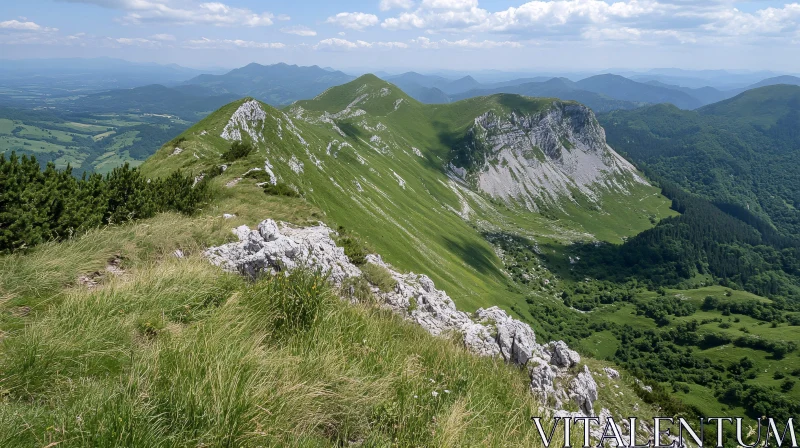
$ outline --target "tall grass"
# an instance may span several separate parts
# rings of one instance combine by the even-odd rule
[[[301,271],[248,283],[236,276],[223,273],[195,255],[180,260],[150,249],[140,253],[133,250],[125,275],[108,279],[95,290],[72,287],[58,290],[60,297],[24,319],[25,325],[8,331],[0,344],[0,447],[49,446],[68,447],[327,446],[357,443],[369,446],[539,446],[529,416],[538,414],[538,403],[529,395],[526,374],[499,361],[472,356],[455,340],[438,338],[384,310],[371,305],[353,305],[338,299],[320,274]],[[78,241],[43,247],[55,272],[92,265],[108,256],[105,231],[96,233],[94,250]],[[26,267],[3,274],[3,285],[21,296],[56,287],[72,274],[53,280],[32,279],[34,286],[25,290]],[[45,254],[35,253],[15,260],[34,264]],[[145,227],[129,230],[125,240],[132,244]]]

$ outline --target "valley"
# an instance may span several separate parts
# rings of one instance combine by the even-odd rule
[[[151,154],[152,148],[186,129],[190,123],[175,116],[131,113],[59,114],[42,111],[20,111],[16,109],[0,108],[0,153],[9,155],[13,152],[33,156],[43,165],[51,161],[61,170],[70,165],[78,176],[85,171],[105,174],[126,162],[137,167]]]

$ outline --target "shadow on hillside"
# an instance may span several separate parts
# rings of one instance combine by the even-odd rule
[[[337,121],[336,124],[349,139],[357,140],[364,135],[363,131],[357,126],[352,123],[343,121]]]
[[[433,156],[430,150],[425,158],[425,162],[428,167],[436,170],[443,171],[447,163],[451,158],[453,153],[453,149],[461,145],[463,141],[463,132],[452,131],[452,129],[444,123],[440,121],[433,121],[432,125],[435,131],[440,147],[435,152],[439,157]]]
[[[497,268],[492,262],[492,252],[485,247],[456,241],[446,237],[444,239],[445,245],[450,251],[460,256],[463,261],[481,273],[486,273],[497,272]]]

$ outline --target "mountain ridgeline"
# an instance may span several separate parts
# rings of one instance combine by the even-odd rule
[[[754,123],[739,130],[773,140],[753,140],[762,143],[785,141],[759,151],[783,156],[786,171],[793,148],[791,127],[781,124],[793,119],[796,108],[786,85],[751,91],[723,103],[689,112],[665,104],[631,111],[617,111],[599,118],[586,105],[551,98],[534,98],[497,93],[446,104],[422,105],[393,85],[369,75],[329,89],[312,100],[298,101],[281,112],[251,98],[229,104],[185,132],[179,152],[174,144],[163,148],[141,168],[150,175],[161,176],[177,169],[214,173],[223,162],[222,157],[240,139],[254,148],[229,164],[215,182],[222,190],[300,196],[325,212],[326,221],[364,239],[401,269],[427,273],[458,305],[468,310],[492,304],[506,307],[546,337],[563,338],[578,349],[623,365],[656,387],[641,398],[685,416],[771,409],[788,416],[797,409],[794,403],[775,388],[790,392],[794,384],[773,360],[797,361],[798,302],[795,299],[800,287],[796,241],[772,222],[779,222],[745,203],[723,200],[731,195],[718,186],[749,182],[717,183],[718,195],[694,187],[704,169],[736,159],[723,153],[702,153],[711,147],[698,140],[694,146],[642,131],[642,122],[652,124],[652,130],[683,130],[688,140],[702,129],[717,139],[731,138],[723,123]],[[744,363],[719,358],[717,347],[733,343],[742,355],[755,361]],[[662,185],[653,188],[632,165],[611,148],[616,146]],[[707,312],[712,316],[701,321],[694,314],[710,296]],[[730,312],[746,323],[732,334]],[[664,112],[671,122],[645,121]],[[681,372],[668,373],[670,365],[685,366]],[[636,149],[654,159],[638,158]],[[711,120],[704,129],[696,120]],[[704,400],[695,400],[693,393],[703,394]]]
[[[501,93],[516,94],[534,97],[549,97],[577,101],[589,107],[598,114],[615,110],[628,110],[651,104],[668,103],[685,110],[692,110],[733,97],[748,90],[780,84],[800,85],[800,78],[793,76],[779,76],[765,79],[746,87],[718,89],[687,78],[675,78],[641,75],[626,77],[615,74],[599,74],[575,81],[562,77],[547,77],[519,78],[501,82],[481,83],[469,76],[455,80],[435,75],[423,75],[409,71],[401,75],[389,76],[385,79],[397,85],[414,98],[424,103],[446,103],[463,99]],[[686,87],[687,83],[693,85],[697,82],[701,83],[698,87]]]
[[[663,202],[633,168],[605,144],[604,135],[591,110],[577,103],[503,95],[475,98],[451,104],[424,106],[391,84],[368,74],[347,84],[332,88],[312,100],[299,101],[282,112],[250,98],[236,102],[209,116],[183,134],[186,142],[177,153],[174,147],[164,147],[142,169],[157,176],[178,168],[199,172],[211,170],[234,139],[251,143],[255,151],[228,167],[223,176],[235,188],[243,188],[256,170],[276,188],[290,188],[324,210],[333,223],[356,229],[381,251],[406,269],[424,272],[454,291],[465,307],[476,307],[492,296],[502,303],[511,300],[495,289],[505,281],[500,260],[469,220],[487,220],[504,227],[514,223],[552,228],[555,224],[547,218],[530,218],[533,209],[556,215],[585,216],[627,196],[625,229],[610,238],[649,227],[650,209]],[[589,230],[576,222],[569,230],[547,232],[558,234],[586,234]]]
[[[267,66],[253,63],[237,69],[221,75],[212,75],[204,74],[188,80],[182,83],[187,86],[198,86],[206,88],[218,95],[227,94],[234,94],[240,96],[250,96],[275,106],[287,105],[296,100],[313,97],[330,87],[351,81],[355,78],[340,71],[328,71],[317,66],[303,67],[281,63]]]

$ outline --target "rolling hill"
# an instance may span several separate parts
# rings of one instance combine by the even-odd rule
[[[604,95],[620,100],[641,103],[657,104],[662,103],[670,103],[682,109],[692,109],[702,106],[702,103],[688,94],[661,87],[640,83],[614,74],[603,74],[581,80],[575,83],[578,88]]]

